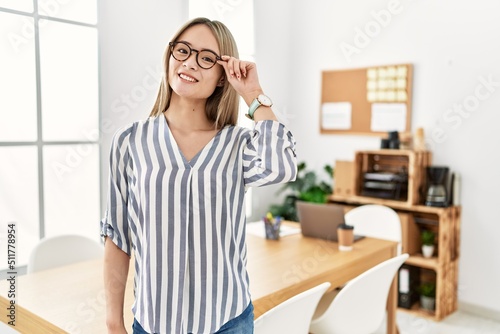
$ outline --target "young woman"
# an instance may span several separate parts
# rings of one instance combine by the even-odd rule
[[[123,317],[124,294],[132,249],[134,254],[135,300],[132,308],[135,319],[133,326],[134,333],[217,333],[236,334],[253,333],[253,311],[246,268],[245,219],[245,188],[295,180],[296,172],[295,142],[292,135],[276,118],[272,111],[270,99],[264,95],[258,79],[256,64],[239,59],[235,42],[227,27],[220,22],[197,18],[185,24],[169,43],[164,56],[165,71],[157,99],[150,117],[119,130],[114,136],[110,157],[110,175],[108,207],[105,217],[101,222],[101,233],[106,240],[104,276],[106,293],[108,333],[126,333]],[[247,116],[256,122],[253,130],[237,126],[239,95],[249,107]]]

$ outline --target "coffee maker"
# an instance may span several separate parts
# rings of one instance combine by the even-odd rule
[[[440,207],[444,207],[448,206],[448,194],[447,190],[448,186],[448,182],[449,168],[444,166],[430,166],[426,167],[427,177],[427,189],[425,205],[429,206]]]

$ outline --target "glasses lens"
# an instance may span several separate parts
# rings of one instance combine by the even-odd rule
[[[199,64],[202,68],[207,69],[211,68],[212,67],[216,64],[217,59],[217,55],[214,53],[210,51],[206,50],[203,50],[198,53],[197,58]]]
[[[186,60],[190,56],[191,52],[191,49],[186,44],[179,42],[174,45],[172,49],[172,56],[176,59],[180,61]]]
[[[182,42],[178,42],[172,45],[172,55],[176,60],[181,61],[188,59],[193,51],[196,53],[196,59],[199,66],[204,69],[210,69],[216,64],[218,57],[213,51],[207,50],[203,50],[199,51],[191,49],[188,45]]]

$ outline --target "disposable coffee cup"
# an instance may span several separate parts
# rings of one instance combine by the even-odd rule
[[[354,235],[354,227],[350,225],[344,224],[340,224],[342,225],[339,225],[337,230],[338,238],[338,247],[340,251],[350,251],[353,249]]]

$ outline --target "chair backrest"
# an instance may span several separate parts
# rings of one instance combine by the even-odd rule
[[[26,272],[30,273],[82,261],[98,258],[104,256],[104,247],[98,242],[86,237],[79,235],[59,235],[42,239],[31,252]]]
[[[291,298],[276,306],[262,315],[254,321],[254,334],[274,334],[278,333],[297,334],[307,334],[312,317],[318,303],[321,297],[330,286],[330,283],[326,282],[315,287],[305,291]]]
[[[408,254],[402,254],[381,263],[361,274],[346,284],[340,291],[330,304],[326,307],[326,311],[312,319],[309,331],[314,334],[335,334],[339,333],[362,334],[366,334],[375,332],[383,322],[389,290],[396,273],[400,267],[409,256]]]
[[[399,216],[393,209],[386,206],[375,204],[369,204],[356,207],[352,209],[345,214],[345,220],[348,225],[354,226],[354,234],[370,237],[395,241],[399,243],[397,254],[401,254],[401,244],[402,240],[401,223]]]

